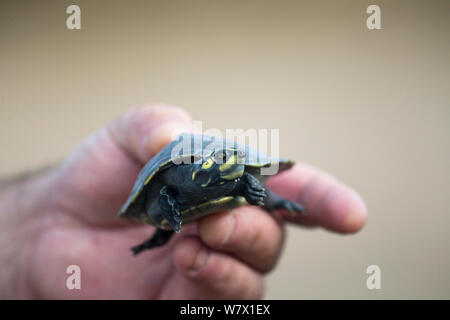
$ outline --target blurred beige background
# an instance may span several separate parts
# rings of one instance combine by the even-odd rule
[[[7,175],[59,161],[89,134],[131,106],[160,101],[183,106],[207,128],[281,128],[281,155],[310,163],[327,170],[359,191],[369,206],[369,222],[360,234],[345,237],[319,229],[311,230],[290,227],[286,249],[278,267],[268,278],[267,298],[284,299],[323,298],[450,298],[449,212],[450,204],[450,58],[450,1],[247,1],[243,0],[185,1],[11,1],[0,1],[0,175]],[[81,5],[82,30],[67,31],[65,8],[72,3]],[[366,27],[366,8],[370,3],[381,6],[382,30],[369,31]],[[380,265],[382,272],[382,290],[366,289],[366,267],[372,264]]]

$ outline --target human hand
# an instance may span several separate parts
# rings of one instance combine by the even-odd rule
[[[195,223],[185,226],[180,234],[176,234],[166,246],[145,252],[134,258],[129,248],[148,238],[154,230],[154,227],[118,219],[117,213],[128,196],[137,175],[144,164],[172,139],[173,132],[191,131],[191,118],[180,108],[157,105],[129,111],[90,137],[63,164],[25,182],[26,188],[12,185],[0,198],[0,213],[1,237],[0,264],[9,263],[13,266],[8,273],[8,282],[0,276],[0,283],[8,283],[6,296],[18,298],[157,299],[256,299],[263,296],[263,275],[275,266],[283,245],[285,221],[309,225],[319,225],[331,230],[343,233],[356,232],[364,225],[367,213],[364,203],[356,193],[322,172],[302,164],[269,179],[267,186],[283,197],[301,202],[308,210],[308,216],[294,216],[282,211],[270,215],[258,207],[248,206],[206,217]],[[66,286],[66,267],[77,264],[81,269],[81,290],[68,290]],[[21,194],[21,204],[17,209],[10,203]]]

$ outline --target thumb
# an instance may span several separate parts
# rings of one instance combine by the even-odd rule
[[[108,128],[112,136],[123,150],[129,155],[142,163],[146,162],[178,135],[184,132],[190,132],[192,129],[192,122],[189,114],[179,107],[159,104],[133,109],[123,114],[109,125]]]

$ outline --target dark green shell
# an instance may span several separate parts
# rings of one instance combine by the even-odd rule
[[[123,206],[120,211],[119,216],[124,217],[132,217],[137,218],[153,225],[144,212],[146,198],[143,195],[144,188],[150,188],[150,198],[159,197],[159,191],[163,185],[158,180],[153,178],[160,172],[178,164],[185,163],[190,163],[202,157],[211,154],[212,151],[232,147],[236,148],[245,152],[245,165],[247,169],[263,183],[269,177],[260,175],[261,168],[267,167],[273,164],[279,164],[279,168],[278,172],[288,169],[294,164],[292,161],[279,158],[275,158],[264,155],[249,147],[235,142],[230,142],[220,138],[210,136],[200,135],[183,134],[178,139],[171,142],[146,164],[139,174],[127,202]],[[230,209],[247,203],[242,197],[228,197],[208,202],[196,207],[191,208],[183,212],[183,216],[188,216],[192,219],[183,218],[183,220],[193,220],[207,212],[217,211],[225,209]]]

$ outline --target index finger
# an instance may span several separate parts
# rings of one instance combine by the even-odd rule
[[[300,215],[293,216],[286,212],[281,213],[286,220],[296,223],[307,225],[319,225],[330,230],[342,233],[352,233],[361,229],[365,224],[367,217],[367,210],[364,202],[358,193],[324,172],[305,164],[297,164],[292,168],[277,175],[270,178],[267,183],[268,187],[281,196],[291,200],[299,202],[305,206],[308,212],[306,216]]]

